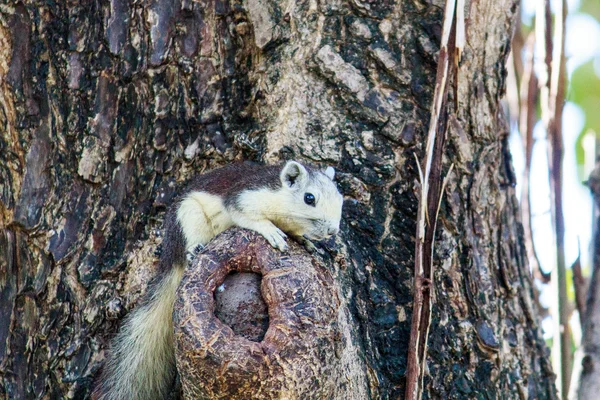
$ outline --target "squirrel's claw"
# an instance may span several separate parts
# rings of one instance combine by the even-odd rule
[[[287,238],[286,234],[278,228],[273,225],[273,226],[263,230],[259,232],[273,247],[278,249],[281,251],[285,251],[287,248],[286,238]]]
[[[199,244],[197,245],[186,252],[186,258],[188,263],[191,263],[195,258],[204,248],[205,247],[201,244]]]

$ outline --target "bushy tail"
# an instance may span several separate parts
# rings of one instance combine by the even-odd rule
[[[173,385],[176,371],[174,351],[172,314],[176,291],[183,274],[183,268],[174,267],[163,275],[156,284],[152,286],[148,293],[147,300],[139,306],[126,318],[113,342],[101,376],[96,386],[93,398],[99,400],[144,400],[165,399]]]

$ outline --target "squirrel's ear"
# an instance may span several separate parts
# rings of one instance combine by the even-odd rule
[[[295,188],[293,189],[304,187],[308,179],[308,173],[305,167],[299,163],[294,161],[288,161],[283,168],[280,175],[281,182],[284,187]]]
[[[333,167],[329,166],[322,172],[333,181],[335,176],[335,170]]]

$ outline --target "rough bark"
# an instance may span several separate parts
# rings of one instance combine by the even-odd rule
[[[582,400],[591,400],[597,398],[600,388],[600,275],[600,231],[598,223],[600,220],[600,213],[598,212],[600,205],[600,162],[598,162],[588,181],[596,205],[594,218],[596,222],[594,235],[593,258],[593,270],[590,280],[586,305],[583,329],[582,342],[583,354],[579,358],[581,361],[581,372],[576,393],[576,398]]]
[[[341,232],[336,241],[337,256],[323,258],[340,296],[339,310],[349,310],[345,343],[357,354],[353,374],[364,377],[365,398],[402,398],[412,301],[412,274],[418,178],[413,154],[422,159],[435,72],[443,6],[441,2],[400,1],[164,0],[134,2],[125,0],[37,2],[0,4],[0,285],[0,392],[11,398],[86,398],[104,355],[103,350],[122,316],[135,305],[153,272],[164,210],[180,184],[195,173],[242,158],[270,162],[292,158],[337,168],[339,186],[346,198]],[[514,182],[499,101],[505,89],[505,68],[517,6],[514,1],[468,2],[468,37],[458,83],[457,114],[450,118],[445,167],[455,163],[442,203],[434,256],[436,294],[430,338],[425,398],[556,398],[547,350],[539,331],[514,190]]]
[[[270,247],[267,242],[256,233],[233,229],[213,240],[188,270],[183,279],[174,313],[177,350],[177,363],[185,399],[225,398],[230,399],[261,399],[321,399],[358,400],[368,398],[364,365],[351,341],[348,309],[341,305],[331,272],[297,244],[291,243],[291,250],[284,254]],[[214,294],[230,272],[252,272],[261,274],[261,293],[269,311],[269,325],[262,341],[250,340],[237,334],[215,316]]]

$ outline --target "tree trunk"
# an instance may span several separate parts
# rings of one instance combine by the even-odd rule
[[[588,295],[586,304],[581,348],[583,349],[580,359],[581,363],[579,367],[581,373],[579,377],[578,387],[574,391],[578,400],[592,400],[597,398],[600,390],[600,282],[600,215],[598,211],[600,206],[600,160],[598,160],[595,168],[589,177],[588,184],[591,190],[595,203],[595,213],[593,257],[593,269],[589,284]]]
[[[163,213],[180,184],[199,172],[240,159],[273,163],[292,158],[323,166],[336,166],[339,187],[345,197],[342,231],[336,240],[337,255],[323,258],[339,295],[339,313],[347,319],[340,346],[351,370],[335,379],[351,378],[362,399],[403,398],[411,312],[418,184],[417,158],[422,159],[434,83],[443,12],[443,2],[400,1],[162,0],[133,2],[128,0],[35,2],[0,4],[0,227],[0,390],[9,398],[87,398],[108,342],[123,315],[135,305],[153,274]],[[540,333],[514,190],[514,179],[507,144],[507,128],[499,103],[505,89],[505,64],[516,16],[516,2],[468,2],[467,42],[450,119],[444,168],[455,165],[444,194],[437,233],[434,258],[436,295],[430,334],[425,398],[503,398],[556,399],[548,352]]]

